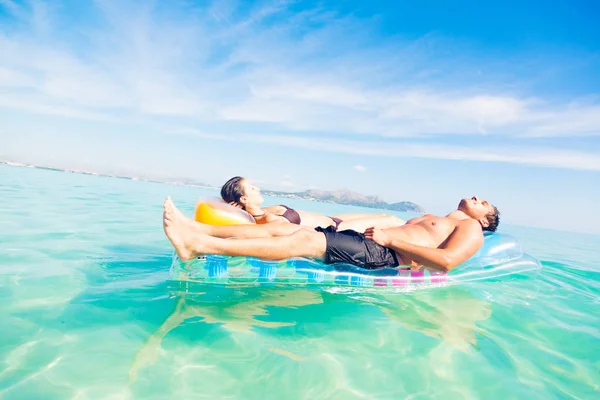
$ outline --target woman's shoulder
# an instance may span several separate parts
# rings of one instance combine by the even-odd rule
[[[255,220],[257,224],[263,224],[275,222],[290,222],[284,217],[271,212],[265,211],[264,214],[255,217]]]
[[[270,206],[265,207],[261,208],[266,212],[270,212],[279,215],[291,208],[284,205],[272,205]]]

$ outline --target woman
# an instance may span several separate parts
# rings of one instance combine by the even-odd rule
[[[242,177],[236,176],[227,181],[221,189],[221,196],[224,201],[237,207],[241,208],[253,216],[258,224],[277,222],[290,223],[311,228],[321,227],[325,229],[330,226],[339,231],[350,229],[363,233],[368,227],[376,227],[381,229],[403,225],[405,221],[392,215],[384,214],[345,214],[333,216],[327,216],[317,213],[293,209],[284,205],[261,207],[264,201],[259,189],[251,181]]]

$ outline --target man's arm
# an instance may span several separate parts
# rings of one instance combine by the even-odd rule
[[[390,240],[386,237],[376,234],[381,232],[372,233],[371,228],[365,232],[365,236],[384,246],[392,249],[397,252],[418,263],[433,268],[447,272],[468,259],[476,253],[483,243],[483,237],[480,225],[474,221],[468,221],[458,225],[446,241],[441,248],[430,248],[412,244],[402,240]]]

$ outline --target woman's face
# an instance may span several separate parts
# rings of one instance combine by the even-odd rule
[[[249,179],[244,179],[242,183],[244,194],[240,200],[245,207],[259,207],[264,201],[259,188],[253,184]]]

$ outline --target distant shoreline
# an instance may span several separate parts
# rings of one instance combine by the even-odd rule
[[[272,196],[335,204],[357,206],[367,208],[383,209],[386,210],[424,214],[425,210],[420,206],[414,203],[406,201],[392,204],[385,202],[377,197],[373,196],[365,196],[361,194],[347,190],[343,191],[317,191],[309,190],[301,192],[284,192],[268,190],[263,190],[263,193],[268,196]],[[139,181],[197,188],[215,190],[220,190],[220,187],[216,187],[208,184],[198,182],[188,179],[182,181],[176,180],[171,181],[167,180],[159,180],[148,178],[118,174],[103,173],[84,170],[60,168],[56,167],[0,160],[0,164],[4,165],[54,171],[113,178]]]
[[[187,183],[175,181],[166,181],[147,178],[125,175],[104,173],[81,170],[70,169],[66,169],[48,166],[29,164],[0,160],[0,164],[12,166],[54,171],[96,176],[139,181],[164,184],[176,186],[183,186],[217,190],[220,189],[211,185],[201,184]]]

